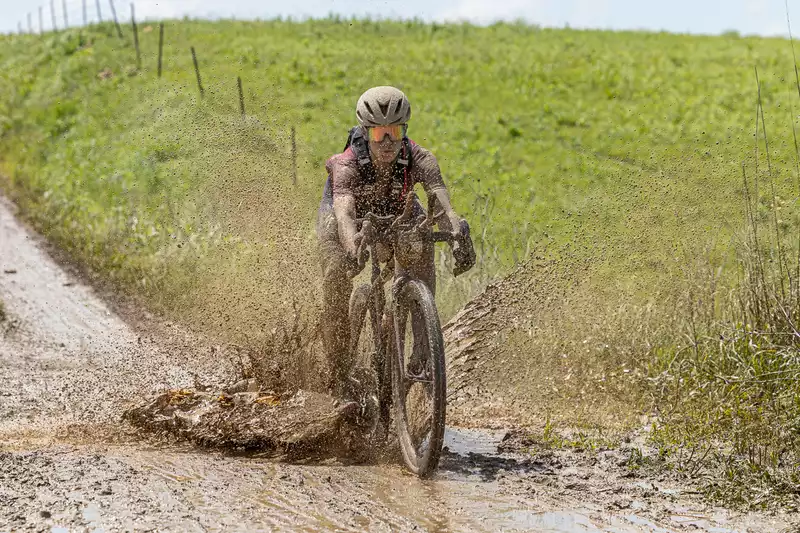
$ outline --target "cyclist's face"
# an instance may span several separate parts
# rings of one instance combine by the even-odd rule
[[[394,162],[398,155],[402,147],[402,140],[393,141],[387,134],[382,141],[376,142],[370,140],[369,145],[372,158],[374,163],[379,164],[390,164]]]

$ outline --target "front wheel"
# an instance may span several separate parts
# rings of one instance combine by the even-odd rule
[[[402,288],[396,298],[394,318],[395,339],[394,360],[392,366],[393,390],[397,434],[405,462],[410,470],[421,477],[429,476],[435,471],[439,461],[444,439],[446,404],[446,381],[443,337],[433,295],[428,287],[421,281],[409,280]]]

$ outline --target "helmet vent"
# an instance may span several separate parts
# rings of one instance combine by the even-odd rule
[[[389,103],[384,103],[386,104],[379,103],[379,105],[381,112],[384,117],[388,115],[388,111]]]
[[[375,114],[368,102],[365,102],[364,104],[367,109],[368,110],[370,114],[374,115]]]

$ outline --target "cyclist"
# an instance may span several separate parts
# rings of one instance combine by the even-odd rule
[[[381,216],[398,215],[402,212],[407,196],[417,183],[421,184],[429,198],[434,197],[438,211],[436,221],[441,231],[452,232],[456,238],[453,245],[456,276],[474,266],[475,258],[468,226],[454,211],[436,159],[432,153],[409,139],[406,134],[411,113],[410,103],[402,91],[389,85],[368,89],[357,101],[356,114],[359,125],[351,130],[344,152],[331,157],[326,164],[327,178],[318,214],[317,231],[323,275],[323,297],[322,338],[331,373],[331,391],[344,404],[350,402],[351,394],[348,384],[355,354],[349,353],[350,334],[348,314],[349,298],[352,291],[351,273],[358,269],[358,249],[362,238],[355,220],[370,212]],[[409,269],[413,275],[425,282],[433,293],[435,289],[434,250],[431,246],[421,252]],[[425,213],[418,202],[414,210]]]

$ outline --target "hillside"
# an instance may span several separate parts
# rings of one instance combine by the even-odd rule
[[[313,228],[327,157],[342,148],[358,96],[371,85],[392,84],[405,89],[414,107],[408,135],[436,153],[458,210],[472,223],[480,265],[465,279],[452,280],[442,251],[439,299],[446,318],[493,281],[516,272],[480,296],[448,330],[454,377],[452,391],[455,417],[502,418],[510,413],[527,422],[561,418],[586,425],[630,426],[660,398],[650,386],[689,343],[700,356],[696,313],[704,314],[708,338],[714,339],[718,289],[737,277],[735,245],[747,227],[745,192],[753,198],[751,223],[791,236],[798,230],[796,156],[792,130],[799,107],[790,42],[780,39],[690,36],[655,33],[549,30],[518,24],[483,26],[328,19],[303,22],[166,21],[162,78],[157,77],[158,23],[140,23],[141,68],[129,35],[119,40],[110,24],[43,35],[0,37],[0,184],[34,226],[75,261],[162,314],[229,339],[254,345],[298,309],[306,321],[315,323],[319,284]],[[190,47],[196,50],[205,95],[199,94]],[[764,118],[756,131],[757,67]],[[297,184],[293,186],[292,127],[296,128]],[[246,117],[240,115],[236,77],[242,77]],[[458,342],[473,343],[476,330],[483,340],[465,352]],[[466,385],[474,368],[483,368],[472,389]]]
[[[557,30],[502,24],[487,28],[328,19],[308,22],[166,22],[162,79],[156,78],[157,25],[141,24],[142,68],[137,70],[130,36],[118,40],[111,25],[38,36],[4,36],[0,50],[2,94],[0,148],[8,193],[18,198],[41,230],[89,265],[166,300],[231,290],[248,277],[255,285],[242,298],[277,289],[267,280],[255,280],[256,257],[270,261],[269,273],[290,253],[294,271],[315,278],[311,257],[313,218],[324,176],[323,160],[341,148],[347,127],[353,122],[353,103],[366,86],[390,82],[406,89],[415,107],[410,134],[437,154],[458,208],[471,222],[479,239],[482,266],[469,282],[453,286],[451,310],[488,280],[541,243],[575,241],[598,247],[612,272],[666,272],[673,247],[727,235],[740,216],[740,162],[753,153],[755,86],[753,65],[760,64],[766,110],[775,147],[791,138],[792,63],[789,42],[779,40]],[[235,247],[236,264],[218,264],[203,250],[224,243]],[[291,188],[290,126],[297,125],[299,185]],[[189,46],[196,48],[206,96],[199,99]],[[236,76],[243,79],[247,120],[239,118]],[[381,59],[365,61],[354,50],[381,49]],[[193,243],[204,259],[175,247],[183,240]],[[252,300],[237,306],[238,315],[259,304]],[[198,273],[181,281],[189,262]]]

